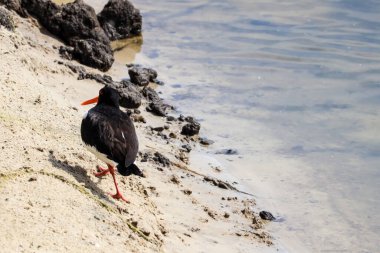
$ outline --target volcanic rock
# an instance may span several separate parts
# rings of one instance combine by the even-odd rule
[[[157,79],[157,72],[154,70],[149,68],[145,68],[137,66],[134,66],[128,70],[129,75],[132,83],[133,83],[140,86],[145,86],[149,84],[149,81],[153,81],[156,77]]]
[[[139,10],[134,7],[129,1],[125,0],[109,0],[102,11],[98,15],[98,19],[100,23],[106,34],[110,40],[117,40],[131,37],[137,35],[141,34],[142,18]]]

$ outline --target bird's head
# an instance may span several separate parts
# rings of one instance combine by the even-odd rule
[[[99,96],[96,97],[92,99],[82,102],[81,105],[86,105],[96,103],[99,105],[108,105],[114,107],[119,107],[119,103],[120,97],[118,92],[114,89],[110,87],[106,86],[105,87],[99,90]]]

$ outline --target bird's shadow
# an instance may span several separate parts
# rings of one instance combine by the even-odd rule
[[[82,167],[78,165],[73,166],[69,164],[66,160],[62,160],[58,159],[52,154],[49,155],[49,160],[54,167],[62,170],[74,176],[75,179],[80,183],[84,184],[84,187],[90,190],[92,194],[98,196],[99,198],[111,203],[111,202],[108,198],[108,197],[101,188],[99,188],[97,184],[93,182],[91,178],[87,174],[87,170]]]

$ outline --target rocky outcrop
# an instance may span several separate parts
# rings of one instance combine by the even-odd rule
[[[104,30],[110,40],[115,40],[127,38],[137,35],[141,35],[142,19],[139,10],[135,8],[129,1],[125,0],[109,0],[102,11],[98,14],[98,18],[100,23]]]
[[[101,27],[93,8],[80,0],[65,5],[59,6],[49,0],[22,0],[22,7],[30,14],[37,18],[48,31],[60,38],[73,48],[72,50],[65,50],[66,54],[72,54],[72,58],[77,60],[83,64],[106,71],[112,66],[114,59],[109,40]]]

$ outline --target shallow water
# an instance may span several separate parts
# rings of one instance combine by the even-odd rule
[[[173,1],[134,0],[135,5],[143,12],[144,26],[142,47],[136,46],[135,62],[149,65],[155,68],[166,85],[161,88],[165,97],[185,115],[194,115],[202,121],[202,135],[216,141],[213,147],[200,149],[193,157],[205,157],[205,152],[209,160],[222,164],[225,171],[240,182],[240,188],[256,193],[259,205],[284,218],[283,222],[271,224],[269,228],[277,239],[277,246],[281,251],[296,252],[377,252],[380,232],[380,182],[380,109],[380,3],[376,1],[334,0],[317,2],[309,0],[296,1],[250,0],[189,0]],[[238,150],[238,155],[215,155],[218,148],[233,148]],[[130,62],[132,58],[124,59],[121,51],[115,56],[119,64]],[[99,11],[106,0],[88,1]]]

